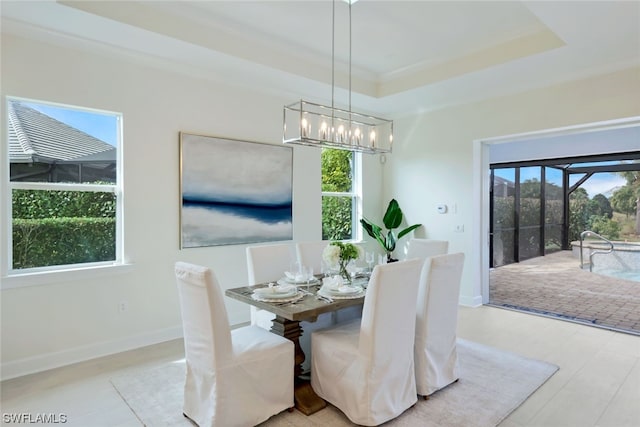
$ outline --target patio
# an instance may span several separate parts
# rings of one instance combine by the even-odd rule
[[[603,328],[640,335],[640,282],[625,280],[583,271],[579,267],[579,260],[573,257],[570,251],[561,251],[543,257],[539,257],[493,269],[490,273],[490,290],[489,305],[523,311],[567,320]]]

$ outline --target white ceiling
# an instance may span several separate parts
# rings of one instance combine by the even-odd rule
[[[353,109],[392,115],[431,110],[517,92],[640,65],[640,1],[436,1],[360,0],[352,6],[352,65],[351,80]],[[114,55],[122,54],[171,69],[238,85],[257,86],[295,100],[301,98],[326,103],[331,101],[332,61],[332,1],[263,1],[4,1],[0,3],[2,31],[49,42]],[[349,32],[348,3],[335,1],[335,105],[347,106],[349,85]]]

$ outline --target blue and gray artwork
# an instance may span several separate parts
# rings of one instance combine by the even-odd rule
[[[272,241],[292,240],[292,151],[290,147],[246,142],[186,134],[182,134],[182,209],[181,216],[182,248]]]

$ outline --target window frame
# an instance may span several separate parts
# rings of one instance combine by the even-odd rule
[[[2,176],[2,192],[5,196],[1,198],[0,209],[2,213],[0,237],[3,243],[3,252],[7,255],[2,257],[0,268],[2,279],[1,289],[43,284],[62,280],[87,277],[105,273],[109,274],[130,270],[130,265],[125,262],[124,248],[123,203],[123,159],[122,140],[123,120],[122,113],[110,111],[13,96],[5,96],[4,103],[5,109],[1,119],[5,130],[2,136],[5,142],[1,157],[3,171]],[[18,101],[105,115],[114,116],[116,123],[116,184],[97,184],[11,181],[10,174],[8,111],[9,101]],[[113,193],[116,201],[115,212],[116,223],[115,240],[115,260],[105,261],[55,265],[17,269],[13,269],[13,221],[12,196],[14,190],[75,191]]]
[[[362,153],[358,152],[352,152],[351,183],[351,192],[329,192],[321,191],[321,198],[326,197],[349,197],[353,199],[352,208],[352,238],[342,241],[358,243],[362,241],[363,235],[359,222],[363,208],[362,203]],[[324,213],[320,214],[322,220]],[[322,169],[321,171],[321,180],[322,178]],[[337,148],[329,148],[335,150]]]

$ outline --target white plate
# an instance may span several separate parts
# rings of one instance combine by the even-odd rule
[[[296,295],[298,291],[296,287],[292,285],[287,285],[281,288],[277,286],[266,288],[259,288],[253,291],[253,295],[255,295],[262,299],[270,299],[285,298],[290,297]]]
[[[361,290],[360,292],[356,293],[345,294],[343,293],[338,294],[328,293],[324,292],[324,290],[319,290],[317,293],[318,295],[330,298],[331,299],[356,299],[365,296],[366,292],[365,290]]]
[[[255,294],[251,295],[252,299],[257,301],[268,302],[292,302],[297,301],[303,298],[304,294],[301,292],[295,292],[292,296],[284,297],[280,295],[277,297],[264,298]]]
[[[290,281],[290,279],[286,278],[281,278],[276,282],[280,285],[296,285],[298,286],[303,285],[307,285],[307,282],[307,281],[298,282]],[[317,284],[319,281],[318,279],[314,277],[308,284],[311,285]]]
[[[360,286],[343,286],[339,289],[336,289],[322,288],[323,293],[325,293],[332,296],[339,295],[350,295],[359,293],[363,291],[363,288]]]

